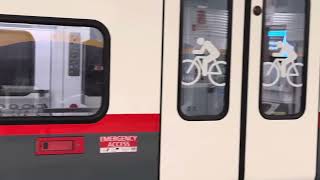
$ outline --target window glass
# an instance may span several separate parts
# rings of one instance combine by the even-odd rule
[[[104,55],[104,48],[105,44],[103,34],[97,29],[92,27],[78,26],[47,25],[19,23],[9,23],[1,22],[0,28],[0,117],[39,117],[82,116],[90,116],[94,115],[99,111],[103,104],[103,98],[106,93],[106,71]]]
[[[269,119],[295,118],[303,113],[305,101],[305,87],[307,60],[307,39],[306,34],[308,30],[308,13],[307,15],[308,6],[307,2],[302,0],[265,0],[265,9],[263,31],[264,29],[263,38],[262,54],[261,93],[260,110],[263,116]]]
[[[182,0],[181,33],[180,58],[179,89],[179,110],[182,117],[188,120],[216,120],[220,119],[226,114],[228,106],[229,73],[230,57],[231,25],[231,11],[232,3],[228,0]]]

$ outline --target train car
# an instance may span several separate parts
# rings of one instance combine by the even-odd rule
[[[0,180],[148,180],[312,180],[319,179],[318,134],[320,58],[318,47],[319,35],[320,1],[314,0],[143,0],[136,1],[98,0],[41,1],[37,0],[22,1],[12,0],[2,2],[0,8],[0,158]]]

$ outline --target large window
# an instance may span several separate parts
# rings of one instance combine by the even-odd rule
[[[26,121],[43,120],[50,121],[50,119],[76,121],[85,118],[89,120],[93,120],[106,112],[108,93],[108,82],[109,44],[110,38],[107,31],[102,24],[95,21],[86,20],[19,17],[14,18],[5,16],[0,18],[0,124],[2,121],[12,122],[21,120]]]
[[[229,87],[229,73],[231,45],[231,26],[232,0],[182,0],[181,12],[181,29],[179,71],[179,101],[178,109],[182,117],[187,120],[218,120],[222,118],[226,115],[228,109]]]
[[[295,119],[303,114],[305,106],[305,99],[307,63],[308,31],[309,2],[305,0],[264,0],[264,16],[263,35],[261,73],[260,102],[260,110],[263,116],[268,119]]]

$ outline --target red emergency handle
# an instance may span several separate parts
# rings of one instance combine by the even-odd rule
[[[84,138],[82,137],[56,137],[54,138],[38,138],[36,141],[36,150],[35,154],[38,155],[56,155],[75,154],[83,154],[85,150],[84,143]]]

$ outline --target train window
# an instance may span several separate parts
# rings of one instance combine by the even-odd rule
[[[87,20],[70,20],[66,19],[42,18],[33,21],[28,18],[19,17],[15,18],[13,23],[9,18],[0,17],[0,122],[12,119],[20,120],[24,122],[30,118],[30,121],[35,119],[51,121],[49,119],[60,120],[56,118],[62,116],[61,120],[72,120],[72,122],[79,120],[83,117],[90,121],[95,117],[104,115],[107,107],[108,89],[109,35],[103,25],[95,21]],[[21,18],[21,23],[17,21]],[[66,22],[70,21],[70,25]]]
[[[178,109],[181,116],[186,120],[220,120],[227,114],[229,97],[229,73],[231,45],[231,36],[232,0],[182,0],[181,13],[181,35],[180,44],[179,77],[179,92]]]
[[[286,1],[280,0],[264,0],[264,7],[265,11],[264,18],[263,33],[261,73],[260,94],[260,110],[262,115],[267,119],[296,119],[302,115],[305,107],[307,60],[308,33],[309,3],[308,1],[295,0]],[[281,6],[275,6],[280,3],[281,1]]]

